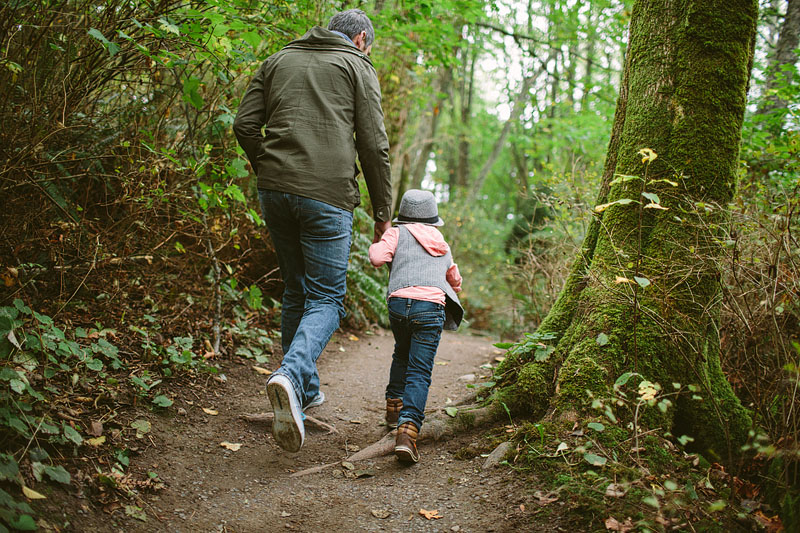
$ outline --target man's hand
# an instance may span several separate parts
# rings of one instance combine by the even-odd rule
[[[383,222],[375,221],[374,226],[374,233],[373,244],[379,242],[384,232],[391,228],[391,222],[387,221]]]

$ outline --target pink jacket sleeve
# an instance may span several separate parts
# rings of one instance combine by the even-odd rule
[[[380,241],[369,246],[369,259],[373,266],[379,267],[387,263],[391,262],[399,240],[399,232],[396,227],[392,227],[384,233]]]
[[[462,279],[457,264],[453,263],[448,270],[446,275],[446,279],[456,293],[461,292]]]

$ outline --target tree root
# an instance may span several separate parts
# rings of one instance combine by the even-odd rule
[[[423,430],[418,438],[418,442],[435,441],[450,437],[467,430],[487,424],[497,419],[497,410],[490,407],[480,407],[473,406],[459,408],[458,413],[452,418],[439,412],[427,419]],[[390,455],[394,450],[396,430],[392,430],[378,441],[346,458],[340,461],[309,468],[293,473],[289,477],[300,477],[320,472],[326,469],[340,464],[345,461],[350,462],[358,462]]]
[[[268,413],[248,414],[239,415],[239,418],[249,422],[261,422],[271,426],[275,413],[269,412]],[[305,421],[318,428],[326,430],[328,434],[339,433],[334,426],[306,414],[305,417]]]

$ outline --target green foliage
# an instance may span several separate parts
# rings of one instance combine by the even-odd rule
[[[345,304],[350,314],[348,321],[356,327],[365,327],[371,323],[376,323],[384,327],[389,325],[386,297],[388,278],[387,268],[377,269],[369,262],[368,249],[372,242],[372,232],[373,221],[363,208],[355,208],[350,260],[348,265],[347,280],[347,292]]]

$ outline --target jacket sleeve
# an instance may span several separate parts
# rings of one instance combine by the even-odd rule
[[[258,174],[257,163],[262,148],[263,136],[261,131],[266,122],[267,111],[265,105],[264,69],[263,65],[257,71],[250,83],[240,103],[238,111],[234,120],[233,129],[237,139],[244,151],[250,163],[254,173]]]
[[[377,221],[384,222],[390,220],[391,216],[392,195],[391,174],[389,159],[389,144],[384,124],[384,117],[381,105],[381,94],[377,74],[372,66],[368,65],[360,71],[356,81],[355,125],[356,147],[373,209],[373,218]]]
[[[393,227],[386,231],[379,242],[372,244],[369,248],[368,253],[370,261],[373,266],[378,267],[391,262],[398,243],[399,237],[397,228]]]
[[[457,264],[453,263],[449,268],[446,274],[446,279],[447,281],[456,293],[461,292],[462,288],[462,278],[459,271]]]

